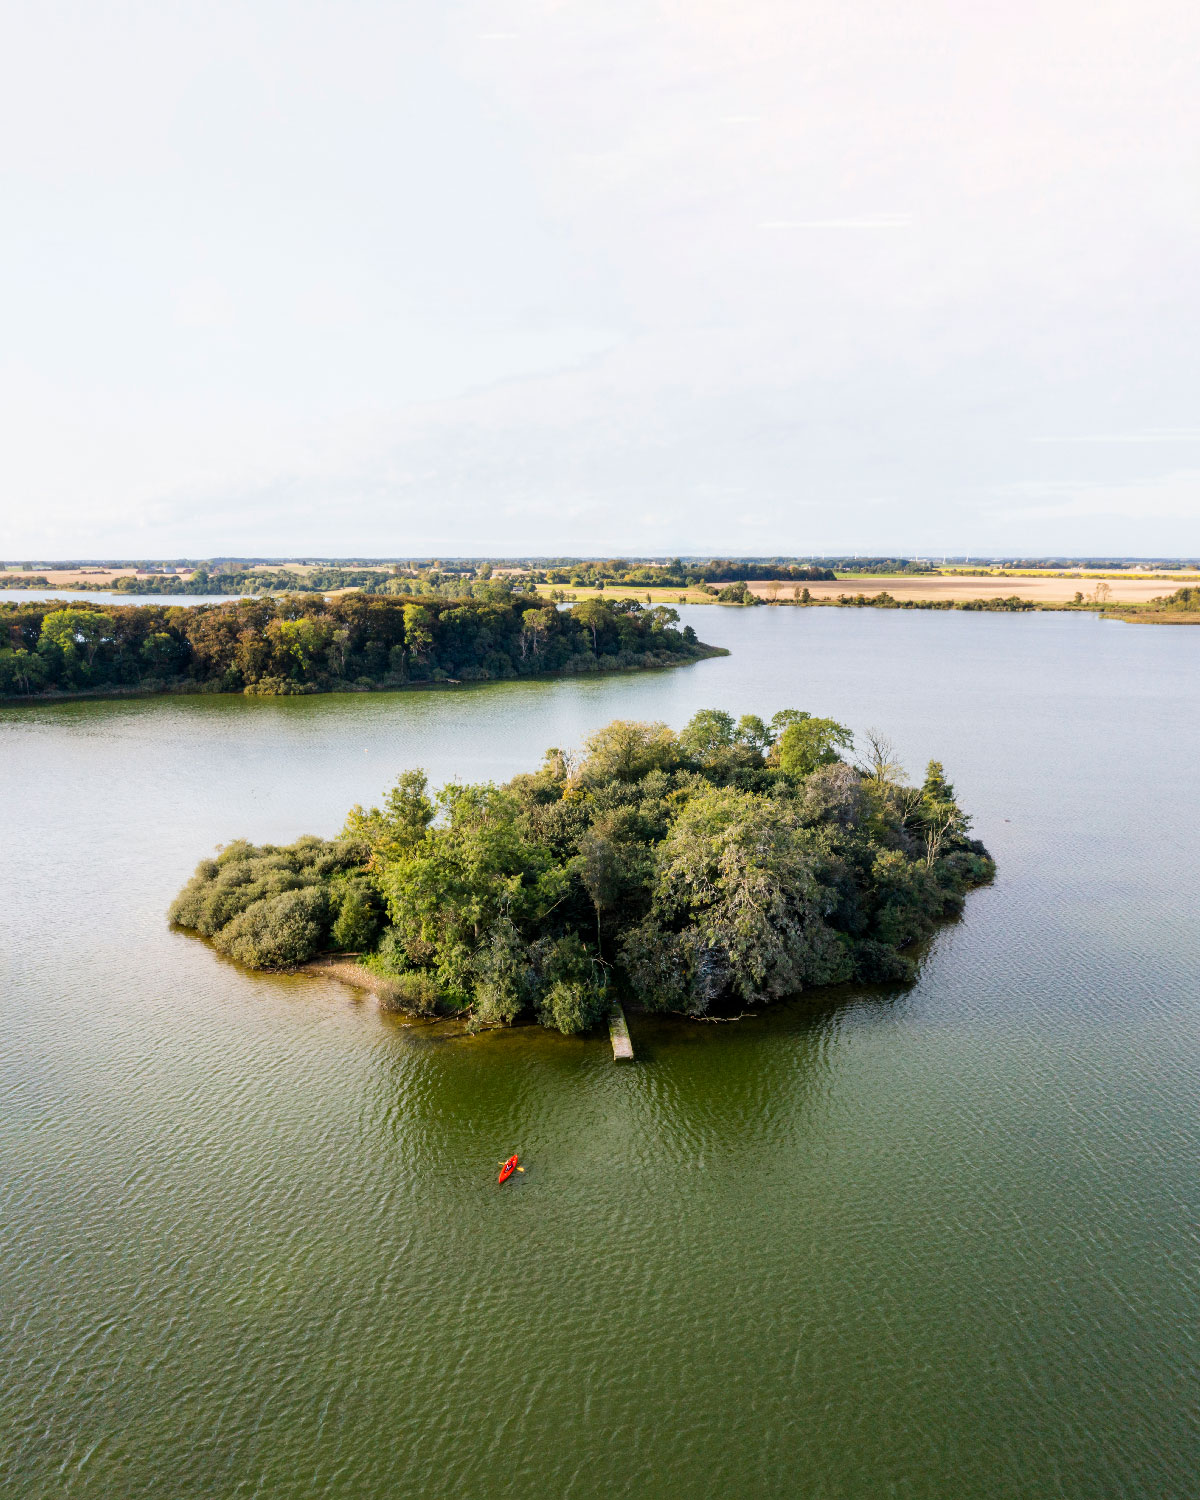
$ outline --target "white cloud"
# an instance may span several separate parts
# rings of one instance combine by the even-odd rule
[[[1181,443],[1200,442],[1200,429],[1163,429],[1138,432],[1096,434],[1054,437],[1036,437],[1029,440],[1035,444],[1079,444],[1083,445],[1098,444],[1131,444],[1135,445],[1165,443]]]
[[[1081,481],[1028,481],[1000,490],[991,513],[995,519],[1024,522],[1069,519],[1086,521],[1115,518],[1139,522],[1154,520],[1182,520],[1200,529],[1200,469],[1178,471],[1117,484]]]
[[[771,220],[765,221],[758,227],[773,230],[838,229],[890,229],[910,227],[913,221],[910,214],[879,214],[856,217],[818,219]]]
[[[0,429],[0,552],[394,550],[398,548],[552,550],[1196,550],[1198,517],[1187,471],[1145,478],[1145,448],[1195,441],[1200,290],[1195,273],[1200,201],[1192,188],[1200,103],[1181,59],[1200,46],[1200,12],[1167,0],[1115,0],[1100,27],[1084,0],[1017,0],[1003,14],[931,0],[888,9],[750,0],[736,6],[615,0],[593,8],[530,0],[417,8],[364,0],[353,12],[301,6],[282,27],[271,0],[67,12],[51,0],[20,12],[0,60]]]

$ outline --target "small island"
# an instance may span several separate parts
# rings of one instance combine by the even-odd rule
[[[341,955],[333,971],[375,990],[386,1010],[429,1016],[457,1015],[474,1028],[508,1025],[527,1017],[566,1034],[587,1031],[621,1001],[636,1009],[704,1017],[848,981],[905,983],[917,973],[910,949],[961,908],[967,891],[992,879],[994,867],[938,762],[930,762],[922,785],[909,785],[887,740],[873,733],[855,764],[850,731],[833,720],[785,709],[769,720],[704,709],[678,735],[664,724],[616,721],[590,737],[581,756],[550,749],[540,769],[502,784],[448,785],[433,795],[421,770],[404,772],[380,808],[353,808],[338,839],[306,837],[287,847],[232,843],[201,864],[169,911],[175,926],[210,939],[218,952],[254,969],[295,969],[323,955]]]
[[[700,642],[691,626],[678,629],[679,612],[666,606],[644,607],[638,601],[589,599],[563,610],[533,591],[485,582],[467,596],[289,595],[196,606],[65,606],[61,600],[0,604],[0,697],[108,696],[173,692],[209,692],[272,696],[380,689],[675,666],[728,652]]]

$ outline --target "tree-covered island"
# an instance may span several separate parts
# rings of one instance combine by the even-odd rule
[[[236,692],[264,696],[506,679],[549,673],[569,674],[673,666],[726,652],[700,643],[691,627],[678,628],[678,612],[666,606],[646,608],[636,601],[589,599],[565,610],[527,590],[496,583],[463,598],[289,595],[198,606],[77,606],[56,600],[0,605],[0,697],[169,692]]]
[[[475,1026],[504,1025],[528,1016],[562,1032],[583,1032],[605,1015],[615,997],[639,1009],[702,1016],[727,1005],[754,1005],[845,981],[906,981],[916,974],[909,948],[962,908],[965,892],[991,879],[995,868],[936,761],[919,787],[908,784],[887,741],[869,734],[865,754],[851,764],[851,733],[834,721],[787,709],[770,720],[705,709],[677,734],[662,723],[615,722],[591,736],[581,757],[550,749],[540,769],[502,784],[448,785],[433,795],[422,771],[405,772],[379,808],[354,808],[337,839],[303,838],[287,847],[232,843],[201,864],[170,910],[172,923],[209,938],[220,952],[254,969],[286,969],[330,953],[354,954],[387,1008],[421,1014],[458,1014]]]

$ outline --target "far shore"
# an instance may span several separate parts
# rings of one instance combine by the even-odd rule
[[[814,582],[808,586],[813,599],[824,600],[861,593],[869,597],[885,592],[898,600],[957,602],[967,600],[1017,597],[1035,604],[1055,605],[1072,604],[1077,592],[1083,594],[1084,606],[1093,605],[1098,582],[1108,586],[1108,604],[1145,603],[1179,586],[1174,580],[1125,578],[1110,575],[1100,579],[1081,576],[1024,576],[1016,575],[964,576],[911,574],[907,575],[843,575],[835,582]],[[752,581],[749,586],[756,596],[770,599],[771,583]]]
[[[763,603],[793,606],[807,589],[809,605],[835,605],[840,598],[863,596],[869,601],[885,593],[900,603],[953,605],[976,600],[1001,600],[1015,597],[1040,608],[1093,610],[1125,606],[1141,609],[1155,599],[1196,581],[1195,573],[1134,577],[1117,575],[1066,574],[1060,575],[840,574],[836,580],[796,584],[750,579],[745,586]],[[591,597],[648,599],[654,604],[709,604],[717,602],[715,595],[693,586],[685,589],[613,583],[600,590],[583,586],[538,586],[544,595],[561,590],[570,601]]]

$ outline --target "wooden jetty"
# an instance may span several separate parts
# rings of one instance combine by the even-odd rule
[[[614,1005],[609,1017],[609,1027],[613,1053],[615,1061],[633,1061],[634,1054],[625,1015],[619,1003]]]

